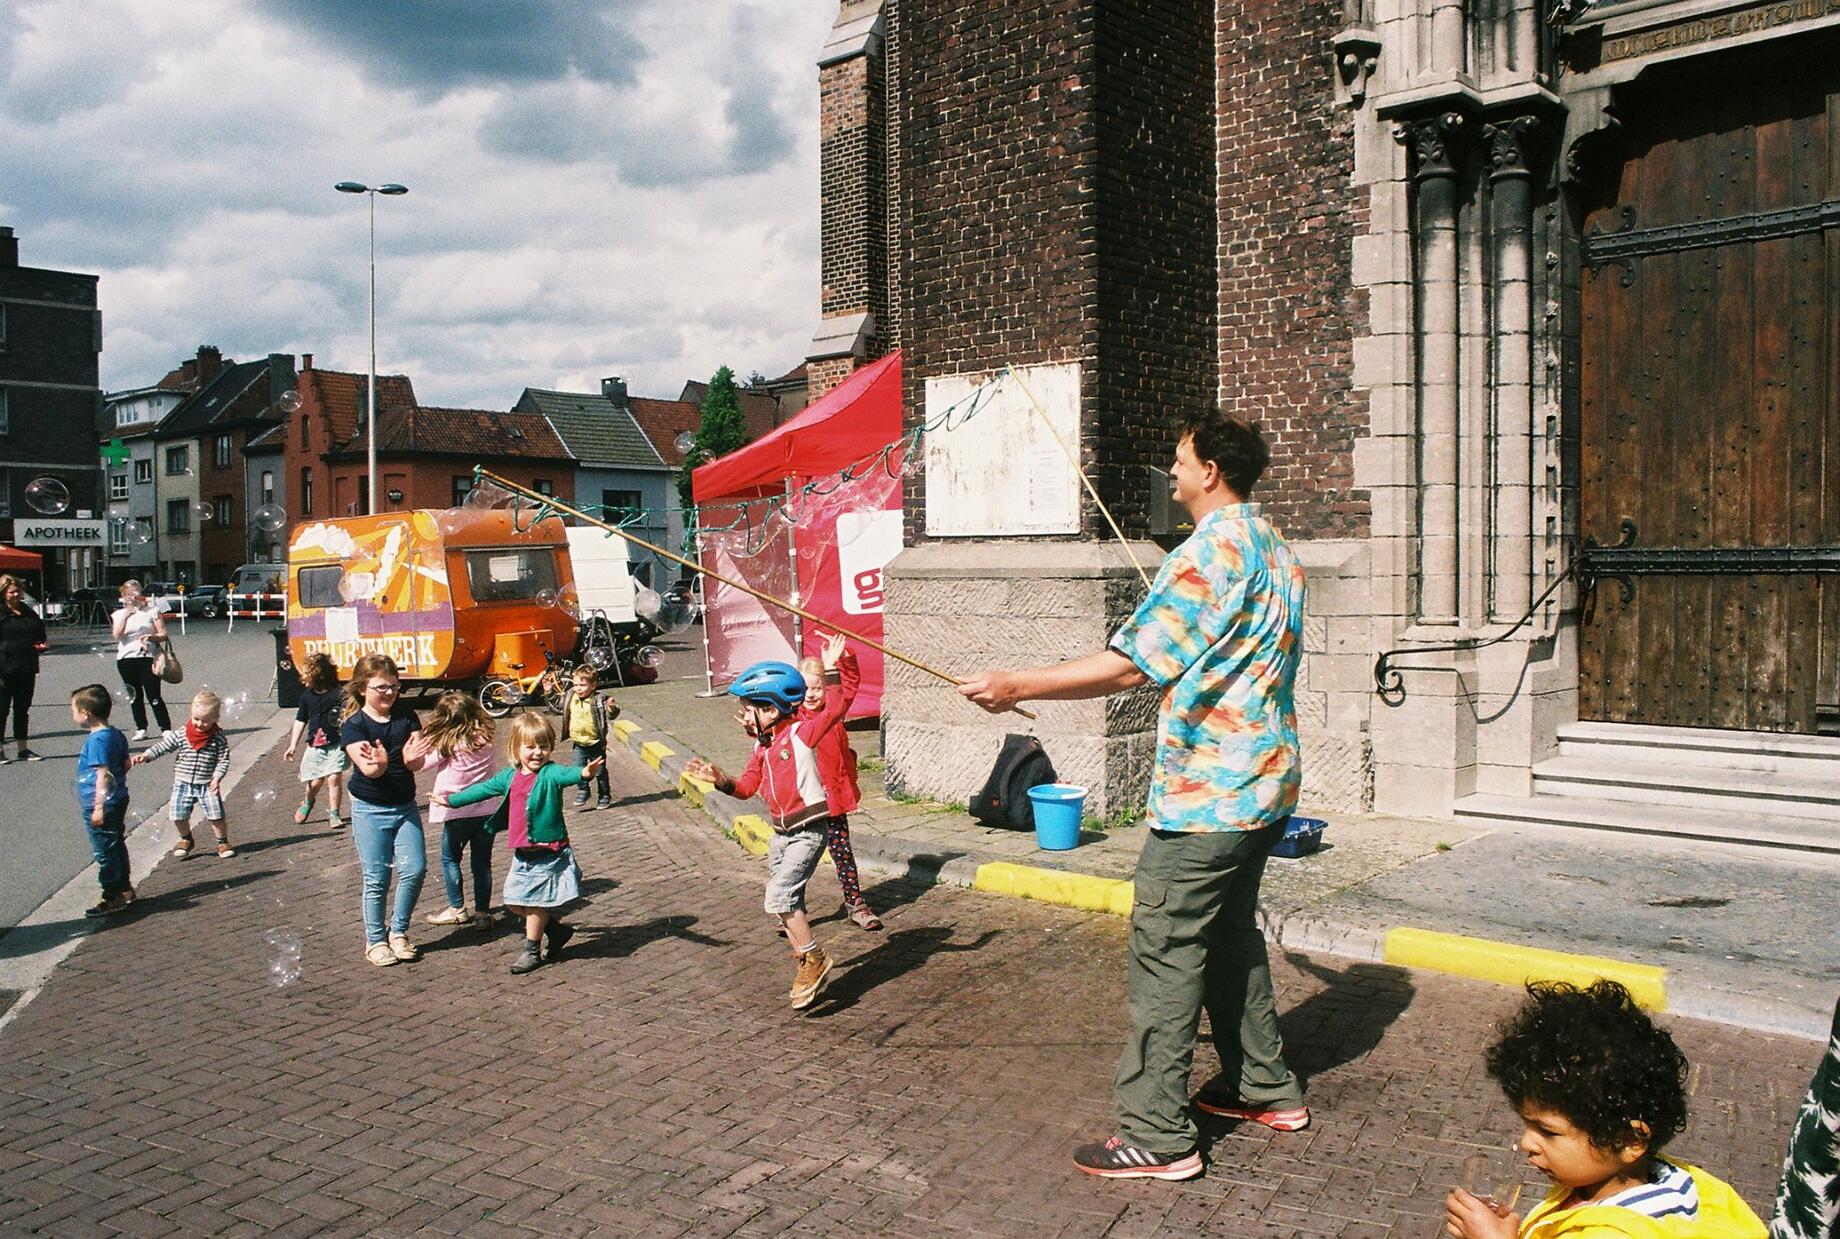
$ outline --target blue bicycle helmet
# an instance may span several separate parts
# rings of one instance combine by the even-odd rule
[[[799,707],[807,691],[806,681],[795,666],[779,661],[762,661],[749,666],[728,688],[729,694],[749,702],[769,705],[784,712],[791,712]]]

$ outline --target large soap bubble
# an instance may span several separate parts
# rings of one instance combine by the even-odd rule
[[[268,503],[259,506],[251,513],[251,521],[260,530],[271,533],[278,532],[287,525],[287,512],[277,504]]]
[[[684,593],[673,591],[663,597],[659,610],[653,621],[664,634],[671,635],[681,634],[693,626],[695,616],[694,605]]]
[[[298,412],[303,405],[303,401],[298,391],[291,390],[282,393],[275,401],[276,407],[285,414],[291,415]]]
[[[31,508],[42,515],[55,517],[70,508],[71,498],[69,490],[65,483],[57,478],[48,476],[35,479],[25,487],[24,497]]]
[[[656,623],[663,604],[663,599],[657,592],[646,586],[640,586],[635,590],[634,607],[635,613],[639,618]]]

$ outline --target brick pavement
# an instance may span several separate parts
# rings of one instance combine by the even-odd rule
[[[1510,1139],[1510,1118],[1477,1062],[1487,1025],[1514,1001],[1506,990],[1396,969],[1291,956],[1276,965],[1293,1063],[1309,1075],[1317,1125],[1293,1136],[1213,1124],[1208,1176],[1186,1185],[1096,1183],[1070,1171],[1069,1145],[1108,1131],[1109,1074],[1123,1036],[1121,921],[947,888],[878,888],[890,929],[875,937],[838,923],[829,873],[814,882],[820,933],[842,961],[829,995],[806,1017],[785,1008],[790,964],[759,910],[759,869],[625,753],[614,753],[619,807],[573,821],[591,897],[568,961],[521,979],[507,973],[516,938],[418,926],[424,961],[381,971],[361,962],[357,867],[348,839],[281,820],[253,824],[253,778],[231,800],[243,855],[163,864],[143,886],[144,910],[91,937],[0,1035],[0,1228],[51,1233],[698,1235],[830,1234],[1432,1236],[1441,1195],[1467,1153]],[[1675,1020],[1695,1067],[1693,1125],[1676,1147],[1763,1202],[1818,1046]],[[263,931],[279,925],[302,934],[306,974],[292,986],[268,985]],[[417,916],[441,906],[435,862]]]

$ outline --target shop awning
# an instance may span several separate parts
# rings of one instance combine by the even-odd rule
[[[40,554],[0,545],[0,571],[42,571],[43,558]]]

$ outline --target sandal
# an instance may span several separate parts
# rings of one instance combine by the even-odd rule
[[[310,815],[315,803],[313,797],[306,797],[294,813],[294,823],[299,824],[304,824]]]
[[[329,828],[334,830],[341,829],[344,824],[341,815],[336,812],[329,812],[328,818]]]
[[[196,841],[191,835],[183,835],[177,845],[173,848],[171,855],[174,859],[183,860],[190,856],[196,849]]]

